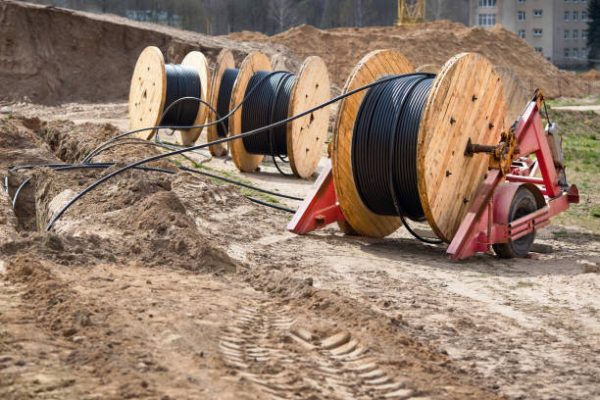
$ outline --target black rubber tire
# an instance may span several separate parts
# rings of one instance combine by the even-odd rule
[[[494,244],[493,249],[498,256],[505,259],[526,257],[529,253],[530,249],[534,242],[536,236],[535,231],[527,235],[514,241],[509,241],[508,243]],[[525,187],[521,187],[516,192],[511,204],[509,215],[509,223],[535,211],[538,209],[536,198],[529,188]]]

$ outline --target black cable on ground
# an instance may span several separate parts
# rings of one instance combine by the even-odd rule
[[[296,210],[270,203],[261,200],[248,196],[246,196],[247,199],[257,204],[258,204],[272,208],[294,214],[296,213]]]
[[[179,167],[179,169],[192,173],[198,174],[219,180],[252,190],[266,194],[282,198],[298,201],[302,201],[305,199],[276,192],[275,192],[260,188],[238,181],[207,172],[193,169],[186,167]]]
[[[179,167],[179,169],[189,172],[196,173],[203,175],[229,183],[256,191],[275,196],[292,200],[303,201],[304,199],[280,193],[274,192],[251,185],[242,182],[206,172],[200,171],[185,167]],[[131,144],[157,147],[169,150],[174,150],[171,146],[162,143],[150,142],[143,139],[124,139],[121,141],[115,142],[103,150],[104,152],[110,148],[116,147],[120,145],[127,145]],[[180,155],[193,164],[197,162],[196,161],[182,154]],[[101,153],[100,151],[97,155]]]
[[[360,92],[399,78],[395,76],[392,76],[363,86],[338,96],[289,118],[255,130],[242,133],[234,136],[223,138],[207,143],[193,146],[150,157],[142,160],[137,161],[121,168],[101,178],[80,192],[68,202],[56,213],[53,216],[46,226],[46,230],[50,230],[56,221],[77,201],[103,183],[128,170],[144,164],[165,158],[204,148],[215,144],[226,143],[233,140],[237,140],[263,132],[267,131],[273,128],[284,125],[292,121],[306,116],[314,112]],[[193,126],[188,128],[204,127],[202,126]],[[150,130],[155,128],[148,128],[144,130]]]
[[[438,244],[442,241],[421,237],[408,225],[406,218],[422,222],[425,218],[418,191],[417,162],[416,158],[419,127],[424,108],[435,76],[430,74],[412,74],[405,76],[399,76],[393,80],[369,90],[360,106],[355,123],[352,150],[352,159],[354,178],[358,193],[365,204],[371,211],[379,215],[399,216],[403,224],[412,235],[423,242]]]
[[[17,171],[21,169],[50,168],[56,171],[65,171],[83,169],[107,169],[115,165],[114,163],[108,163],[106,164],[97,164],[75,165],[64,164],[60,165],[53,164],[25,165],[15,167],[11,167],[11,171]],[[19,185],[12,200],[12,208],[15,209],[19,196],[24,187],[32,181],[32,177],[29,177]],[[160,168],[150,167],[137,167],[134,169],[152,172],[158,172],[171,174],[175,174],[175,171]]]

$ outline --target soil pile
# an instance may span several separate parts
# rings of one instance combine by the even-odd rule
[[[103,102],[127,98],[132,71],[139,54],[144,47],[151,45],[159,46],[169,62],[178,63],[189,51],[198,50],[213,60],[222,48],[230,48],[240,60],[250,51],[259,49],[270,55],[281,54],[280,61],[291,69],[296,63],[283,46],[264,45],[257,43],[243,43],[170,28],[152,24],[138,23],[113,15],[100,15],[10,1],[0,1],[0,100],[29,100],[36,103],[51,104],[70,102]]]
[[[407,56],[416,67],[428,65],[441,66],[451,57],[461,52],[469,51],[483,54],[499,67],[508,69],[521,79],[527,89],[531,92],[537,88],[543,88],[549,96],[576,96],[587,93],[585,85],[572,73],[560,70],[513,33],[501,27],[486,30],[479,28],[469,28],[461,24],[447,21],[438,21],[409,27],[340,28],[327,30],[321,30],[305,24],[268,38],[256,33],[238,33],[230,35],[229,38],[242,41],[252,40],[284,45],[291,49],[301,58],[311,55],[319,55],[326,61],[333,79],[338,86],[342,86],[350,71],[365,54],[374,49],[391,48],[397,49]]]

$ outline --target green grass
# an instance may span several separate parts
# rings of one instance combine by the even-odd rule
[[[592,111],[583,112],[550,110],[550,114],[553,121],[557,122],[564,139],[563,146],[567,171],[567,177],[570,184],[577,184],[581,197],[581,203],[573,206],[565,213],[557,217],[555,221],[562,225],[577,225],[590,230],[595,233],[600,233],[600,115]]]
[[[244,184],[256,186],[252,181],[243,178],[233,172],[212,168],[205,164],[194,162],[192,167],[199,170],[204,170],[215,174]],[[241,194],[246,196],[250,196],[263,201],[273,204],[281,204],[281,202],[274,196],[247,188],[239,187]],[[227,185],[228,183],[218,179],[209,177],[207,177],[214,185]]]
[[[549,100],[547,100],[547,104],[551,107],[576,106],[585,106],[600,105],[600,95],[595,95],[590,97],[582,98],[560,98]]]

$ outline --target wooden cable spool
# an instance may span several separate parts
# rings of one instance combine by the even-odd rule
[[[487,59],[476,53],[463,53],[454,57],[445,64],[435,79],[428,97],[420,122],[417,147],[417,177],[419,196],[426,219],[438,237],[447,242],[451,241],[467,212],[470,200],[487,173],[489,157],[484,154],[476,154],[470,157],[464,154],[468,141],[484,145],[494,145],[498,143],[502,132],[507,129],[506,120],[507,110],[501,78]],[[396,231],[402,225],[399,217],[378,215],[369,210],[362,200],[356,187],[352,167],[352,148],[355,120],[366,91],[342,100],[339,106],[334,132],[332,158],[333,176],[339,204],[346,220],[342,228],[345,232],[374,237],[384,237]],[[393,50],[379,50],[366,55],[353,70],[344,87],[344,93],[373,82],[386,75],[401,75],[415,72],[414,66],[400,53]]]
[[[327,109],[321,109],[311,114],[287,124],[287,153],[293,173],[298,177],[307,179],[312,176],[322,155],[323,146],[326,140],[329,121],[329,113]],[[330,96],[330,81],[326,66],[322,59],[318,57],[309,57],[301,66],[291,93],[288,116],[296,115],[328,100]],[[249,82],[253,75],[259,71],[272,71],[272,66],[268,57],[259,52],[253,52],[246,57],[241,66],[233,88],[230,106],[230,111],[240,104],[245,97]],[[265,155],[252,154],[247,151],[242,140],[232,140],[230,148],[233,161],[242,172],[256,172]],[[244,104],[232,116],[229,121],[229,134],[234,136],[242,133],[242,116]]]
[[[235,60],[232,52],[227,49],[223,49],[220,53],[217,59],[212,79],[211,89],[209,99],[211,106],[215,109],[217,109],[218,99],[223,75],[227,69],[235,69]],[[218,119],[215,113],[210,112],[208,118],[208,123],[212,124],[207,128],[207,141],[210,142],[220,139],[217,130],[217,125],[213,123]],[[222,157],[228,154],[228,147],[226,143],[221,143],[208,146],[212,156]]]
[[[150,45],[142,51],[135,66],[130,86],[129,103],[129,129],[134,130],[159,125],[164,111],[167,95],[167,76],[164,57],[159,48]],[[206,58],[201,52],[193,51],[184,57],[181,65],[197,69],[201,84],[201,92],[197,95],[206,102],[209,91],[208,66]],[[197,140],[203,129],[178,130],[179,141],[186,146]],[[202,125],[206,120],[209,109],[204,105],[200,104],[194,125]],[[149,130],[140,133],[136,136],[148,140],[154,136],[156,130]]]

